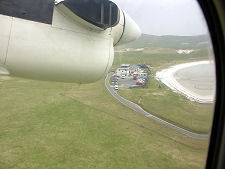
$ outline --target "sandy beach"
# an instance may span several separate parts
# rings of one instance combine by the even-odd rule
[[[9,72],[4,68],[0,66],[0,75],[9,75]]]
[[[215,75],[214,64],[208,61],[197,61],[199,62],[194,62],[181,64],[172,66],[166,69],[161,70],[161,71],[156,73],[156,79],[161,81],[175,92],[181,93],[182,94],[192,101],[195,101],[199,103],[212,103],[214,102],[215,94]]]

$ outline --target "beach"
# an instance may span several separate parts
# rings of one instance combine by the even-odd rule
[[[161,81],[175,92],[181,93],[181,94],[185,96],[192,101],[195,101],[199,103],[213,103],[215,99],[215,91],[216,83],[215,76],[214,63],[210,61],[199,61],[197,62],[193,62],[176,65],[170,67],[166,69],[164,69],[156,73],[156,79]]]
[[[9,72],[4,68],[0,66],[0,75],[9,75]]]

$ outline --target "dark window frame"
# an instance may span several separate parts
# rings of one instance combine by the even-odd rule
[[[90,0],[86,1],[88,2],[81,0],[75,0],[77,1],[71,0],[65,0],[61,2],[58,4],[62,4],[76,15],[88,22],[100,28],[105,29],[115,26],[119,23],[120,17],[120,11],[117,5],[114,3],[108,0],[95,0],[97,1]]]
[[[48,24],[52,24],[53,15],[54,5],[54,0],[0,0],[0,14],[14,17],[29,20],[44,23]]]
[[[224,169],[225,167],[225,109],[225,53],[225,30],[223,30],[222,26],[225,22],[223,19],[225,16],[225,2],[222,0],[198,0],[198,1],[206,19],[211,37],[212,42],[215,56],[216,72],[216,98],[214,115],[209,147],[208,152],[206,167],[206,169]]]

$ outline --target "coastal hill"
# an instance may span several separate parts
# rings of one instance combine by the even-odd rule
[[[116,47],[116,49],[131,48],[147,48],[156,47],[165,48],[184,49],[188,49],[205,48],[209,46],[210,42],[210,40],[209,35],[188,36],[173,36],[175,35],[158,36],[152,35],[142,34],[140,38],[137,40],[128,44]]]

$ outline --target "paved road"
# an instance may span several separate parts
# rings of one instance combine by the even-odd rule
[[[105,81],[105,85],[106,87],[113,96],[122,103],[133,110],[137,112],[162,124],[165,125],[170,128],[177,131],[178,132],[190,137],[197,139],[208,139],[209,135],[201,134],[194,133],[179,127],[173,124],[159,118],[142,109],[141,107],[134,103],[120,96],[114,88],[110,86],[109,82],[110,78],[112,75],[112,73],[109,73],[106,78]]]

